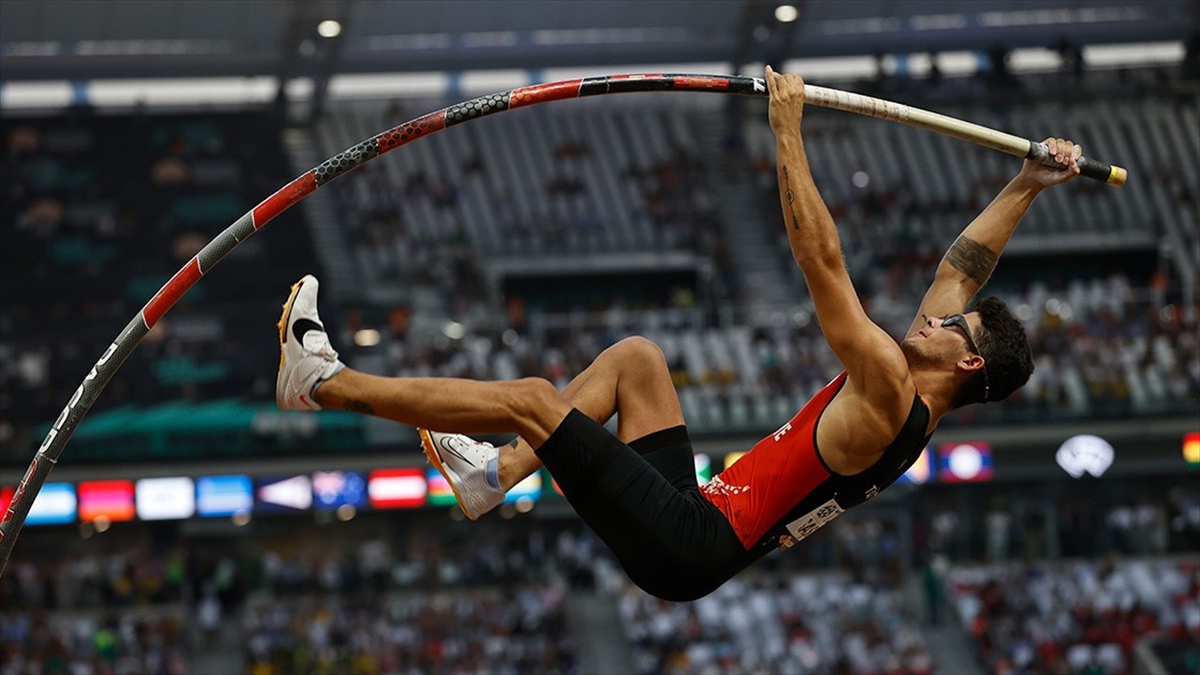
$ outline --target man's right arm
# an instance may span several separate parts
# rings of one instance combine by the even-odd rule
[[[848,371],[851,379],[879,379],[873,371],[888,361],[885,356],[893,352],[895,369],[907,372],[899,351],[889,336],[870,319],[859,300],[846,267],[836,225],[812,178],[800,128],[805,96],[803,80],[797,75],[778,74],[767,65],[766,73],[770,98],[769,113],[771,126],[776,138],[776,154],[780,201],[793,257],[804,275],[822,331],[828,344]]]
[[[1021,171],[967,227],[949,248],[937,269],[934,282],[926,294],[907,335],[919,330],[924,322],[924,316],[939,317],[961,312],[988,280],[1009,240],[1030,206],[1044,188],[1066,182],[1080,173],[1076,162],[1082,154],[1082,148],[1069,141],[1051,138],[1046,140],[1051,156],[1068,168],[1059,169],[1026,160]]]
[[[805,278],[823,336],[847,372],[847,383],[823,415],[816,434],[823,458],[835,472],[854,473],[874,462],[903,424],[909,412],[914,388],[903,354],[894,340],[870,319],[859,300],[843,259],[837,228],[813,181],[800,129],[805,93],[803,80],[798,76],[775,73],[768,65],[766,75],[770,94],[769,117],[776,139],[776,156],[781,206],[793,255]]]

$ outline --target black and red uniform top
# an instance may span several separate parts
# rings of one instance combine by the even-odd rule
[[[764,438],[731,466],[701,487],[701,493],[726,516],[748,553],[754,560],[777,548],[787,548],[802,540],[846,510],[866,501],[897,480],[919,457],[931,437],[926,432],[930,418],[930,411],[917,392],[914,397],[909,415],[896,437],[877,461],[868,468],[854,475],[836,474],[826,464],[817,449],[816,430],[819,419],[846,381],[847,375],[844,371],[821,390],[786,424],[773,434]]]

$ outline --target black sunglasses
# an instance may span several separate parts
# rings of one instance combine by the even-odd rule
[[[942,327],[958,327],[963,333],[970,348],[973,353],[982,356],[982,353],[975,339],[970,330],[968,322],[964,315],[960,313],[956,313],[942,318],[941,323]],[[982,370],[985,385],[982,403],[987,403],[990,392],[990,381],[985,360]]]

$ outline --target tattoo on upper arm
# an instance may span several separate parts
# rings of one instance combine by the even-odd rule
[[[373,407],[369,404],[363,401],[351,399],[345,402],[344,409],[348,411],[373,416],[375,412]]]
[[[980,243],[964,236],[959,236],[947,251],[945,258],[948,263],[981,286],[985,284],[994,269],[999,258],[999,254]]]

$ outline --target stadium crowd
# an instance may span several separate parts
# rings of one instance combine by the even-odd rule
[[[247,672],[269,674],[299,672],[579,672],[581,635],[565,613],[574,593],[611,598],[618,608],[635,673],[868,672],[939,673],[922,635],[920,618],[904,589],[914,561],[938,557],[950,562],[932,581],[976,642],[980,660],[993,672],[1129,673],[1132,646],[1141,638],[1194,639],[1200,629],[1200,577],[1185,553],[1200,531],[1200,502],[1171,490],[1139,502],[1099,504],[1076,498],[1046,507],[1083,513],[1060,521],[1056,554],[1029,553],[1018,530],[1004,538],[1010,545],[955,545],[971,524],[945,529],[936,496],[912,495],[919,504],[928,502],[936,532],[925,538],[899,530],[886,508],[841,517],[797,550],[777,553],[709,597],[692,603],[666,603],[634,589],[600,542],[574,518],[498,517],[476,524],[448,518],[445,510],[363,513],[349,523],[318,525],[295,516],[258,517],[253,537],[179,538],[172,545],[152,547],[146,527],[128,523],[91,538],[111,554],[81,545],[62,547],[63,528],[33,528],[24,535],[39,557],[17,556],[0,582],[5,627],[0,633],[0,672],[53,672],[64,660],[74,672],[193,672],[196,658],[218,645],[236,649]],[[1130,512],[1164,512],[1164,535],[1126,521]],[[1101,526],[1082,542],[1076,539],[1091,523]]]
[[[364,674],[405,672],[428,673],[578,673],[573,640],[565,618],[564,602],[566,594],[563,582],[509,587],[502,590],[456,590],[372,596],[353,596],[334,593],[318,595],[281,595],[251,599],[242,615],[247,673],[254,675],[273,675],[321,673],[357,673]]]
[[[1200,566],[1193,558],[1171,559],[1111,559],[1052,562],[1044,561],[1021,565],[963,566],[949,570],[947,585],[959,619],[970,632],[982,663],[994,674],[1044,673],[1061,674],[1090,673],[1116,675],[1133,672],[1133,651],[1138,639],[1155,634],[1184,642],[1200,639]]]
[[[120,610],[115,609],[89,613],[85,616],[22,610],[7,606],[0,615],[0,673],[7,675],[24,675],[28,673],[105,673],[122,674],[153,673],[167,675],[182,675],[191,671],[188,665],[193,653],[188,636],[189,615],[182,610],[165,612]]]
[[[683,325],[681,308],[664,308],[657,311],[630,311],[619,304],[579,313],[538,335],[522,334],[508,326],[460,333],[452,339],[444,335],[383,334],[381,372],[387,375],[465,377],[500,380],[538,375],[562,387],[603,349],[627,334],[642,334],[655,340],[663,349],[685,405],[696,400],[714,403],[700,410],[731,411],[736,405],[765,406],[773,417],[747,419],[743,424],[766,428],[791,414],[786,410],[831,379],[841,367],[807,314],[781,325],[696,329]],[[1088,283],[1079,282],[1057,292],[1038,285],[1024,293],[1002,295],[1024,320],[1035,352],[1036,371],[1027,386],[997,410],[968,411],[959,417],[999,416],[1023,421],[1181,412],[1200,395],[1200,363],[1196,318],[1176,308],[1155,305],[1149,288],[1132,288],[1127,277],[1118,275]],[[720,426],[686,414],[686,418],[706,429]]]
[[[356,261],[362,286],[407,289],[388,303],[376,297],[329,308],[340,324],[339,348],[361,352],[383,373],[495,377],[544,376],[561,385],[610,342],[636,331],[661,336],[682,392],[715,419],[737,422],[743,406],[779,412],[829,379],[838,367],[822,340],[790,259],[796,303],[763,323],[728,318],[762,290],[743,287],[748,270],[731,256],[733,225],[710,194],[717,177],[712,157],[686,132],[694,123],[683,110],[655,109],[636,113],[622,108],[597,141],[562,121],[570,116],[500,120],[529,143],[532,182],[514,186],[496,137],[467,127],[465,137],[434,137],[425,150],[367,166],[336,183],[335,198],[346,227],[331,223]],[[288,172],[283,149],[261,132],[271,118],[253,114],[104,118],[81,111],[64,119],[3,119],[5,257],[0,314],[0,447],[14,457],[54,415],[117,329],[172,272]],[[1036,261],[1007,267],[991,289],[1018,307],[1039,357],[1033,382],[1009,405],[971,413],[1025,420],[1179,411],[1200,392],[1194,292],[1168,262],[1140,249],[1120,258],[1128,268],[1114,273],[1112,260],[1048,275]],[[313,235],[294,227],[287,237],[257,237],[241,246],[211,282],[207,276],[144,341],[97,404],[103,409],[129,403],[270,397],[271,333],[242,334],[278,299],[279,288],[258,282],[264,268],[288,280],[318,269]],[[874,319],[898,337],[904,331],[940,251],[954,234],[938,224],[951,212],[960,228],[986,191],[936,169],[930,187],[903,189],[879,179],[857,191],[823,176],[863,298]],[[563,303],[550,282],[534,293],[504,288],[488,259],[607,252],[614,262],[643,250],[681,250],[715,273],[681,285],[678,279],[628,284]],[[1193,207],[1195,191],[1173,183],[1163,202],[1130,188],[1163,226],[1162,242],[1173,241],[1170,228]],[[595,221],[605,234],[600,240],[550,237],[529,223]],[[827,155],[869,128],[847,120],[820,137]],[[379,329],[381,347],[356,347],[356,329]],[[1059,202],[1052,200],[1032,220],[1041,233]],[[761,210],[763,227],[778,225],[773,196]],[[1164,104],[1156,115],[1172,121],[1192,113]],[[1114,223],[1117,232],[1137,233],[1138,222]],[[511,209],[482,207],[504,202],[505,190],[513,191]],[[990,167],[979,167],[978,181],[995,181]],[[31,319],[39,323],[37,338],[24,328]],[[147,246],[173,255],[144,257]],[[449,321],[460,328],[440,335]]]
[[[833,574],[734,579],[708,597],[689,603],[671,603],[652,598],[630,586],[620,596],[621,618],[633,650],[634,672],[641,674],[707,674],[788,672],[801,674],[886,672],[901,675],[927,675],[934,672],[934,662],[912,617],[907,615],[898,591],[858,582]]]

